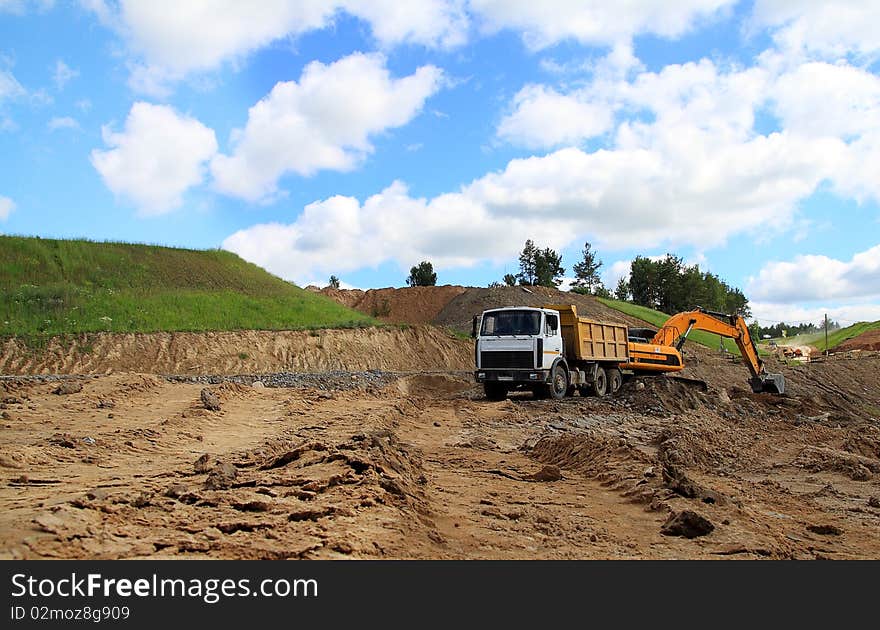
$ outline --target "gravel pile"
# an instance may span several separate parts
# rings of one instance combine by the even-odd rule
[[[170,382],[179,383],[192,383],[210,385],[225,383],[234,383],[251,386],[259,380],[265,387],[280,388],[306,388],[324,390],[366,389],[385,386],[397,378],[398,374],[375,370],[354,372],[336,371],[317,373],[299,373],[287,372],[253,375],[235,375],[231,376],[213,375],[188,376],[182,375],[164,375],[163,377]]]

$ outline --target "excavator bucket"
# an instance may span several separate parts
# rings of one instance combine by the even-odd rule
[[[750,384],[754,393],[761,393],[784,394],[785,390],[785,380],[783,374],[778,374],[767,373],[750,379]]]

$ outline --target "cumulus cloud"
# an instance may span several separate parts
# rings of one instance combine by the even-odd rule
[[[62,130],[64,129],[77,130],[81,128],[79,124],[73,117],[52,117],[47,124],[50,131]]]
[[[0,220],[6,220],[15,208],[16,204],[10,198],[0,195]]]
[[[565,144],[576,144],[586,139],[603,134],[612,127],[613,113],[609,107],[558,93],[554,89],[539,85],[528,85],[519,91],[513,100],[513,111],[502,120],[496,132],[500,138],[509,142],[529,148],[548,148]]]
[[[485,260],[500,261],[514,255],[528,237],[559,250],[586,234],[595,235],[598,246],[611,248],[717,244],[736,233],[766,225],[770,217],[791,217],[797,200],[810,193],[824,176],[825,160],[839,148],[836,144],[817,146],[778,134],[726,149],[719,154],[711,138],[692,134],[683,140],[674,132],[671,138],[659,139],[656,147],[588,153],[576,148],[561,149],[545,156],[513,160],[502,171],[489,173],[456,191],[427,200],[411,198],[404,184],[397,183],[361,204],[352,197],[336,197],[310,205],[294,223],[255,226],[229,237],[224,246],[286,278],[296,279],[395,261],[403,268],[422,259],[432,259],[437,267],[469,266]],[[679,142],[687,146],[687,151],[672,152]],[[669,155],[678,159],[671,165]]]
[[[207,163],[215,154],[218,147],[214,132],[195,119],[178,113],[170,107],[137,102],[131,108],[122,132],[114,132],[108,125],[102,128],[103,139],[108,149],[91,151],[91,161],[109,189],[116,194],[132,201],[143,215],[156,215],[165,213],[181,205],[183,193],[203,181]]]
[[[369,136],[406,124],[420,111],[426,99],[440,88],[442,72],[434,66],[422,66],[411,75],[397,79],[391,77],[382,55],[356,53],[328,65],[314,61],[305,68],[299,81],[279,82],[266,97],[250,108],[246,127],[233,133],[233,150],[231,155],[218,155],[210,165],[217,189],[224,193],[254,201],[273,197],[277,192],[277,181],[287,171],[307,176],[323,169],[346,171],[352,169],[373,150]]]
[[[850,261],[843,261],[822,255],[801,255],[790,261],[767,263],[749,283],[749,292],[756,300],[777,303],[880,297],[880,244],[862,252],[856,253]]]
[[[880,39],[876,37],[877,25],[880,21],[880,3],[862,0],[756,0],[751,19],[755,28],[767,27],[771,28],[778,46],[790,52],[802,52],[834,58],[853,53],[860,55],[871,55],[880,51]]]
[[[683,0],[672,3],[662,0],[644,0],[640,2],[608,2],[604,0],[546,0],[540,3],[529,0],[470,0],[469,6],[481,23],[484,30],[491,32],[508,29],[520,32],[526,45],[533,49],[542,49],[565,40],[573,40],[585,44],[609,46],[628,41],[639,34],[653,34],[668,38],[678,37],[689,31],[696,23],[716,15],[722,10],[735,4],[737,0]]]
[[[391,0],[303,0],[261,0],[257,11],[252,5],[234,0],[187,0],[186,10],[180,10],[179,3],[166,0],[122,0],[117,4],[90,0],[87,4],[103,22],[117,30],[126,41],[132,55],[130,84],[135,89],[153,95],[167,93],[173,83],[191,74],[215,70],[227,62],[238,63],[252,53],[276,41],[330,26],[339,13],[343,12],[369,23],[373,35],[382,47],[404,44],[418,44],[433,47],[446,48],[462,44],[466,39],[468,20],[461,3],[438,0],[417,0],[406,2]]]

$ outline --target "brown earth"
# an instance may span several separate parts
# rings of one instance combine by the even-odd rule
[[[325,288],[319,292],[350,308],[355,309],[386,322],[417,324],[431,323],[451,299],[469,290],[465,287],[449,285],[442,286],[370,289],[366,291]]]
[[[635,379],[614,397],[537,400],[520,393],[501,403],[489,402],[464,374],[405,374],[383,387],[354,387],[345,375],[323,388],[279,388],[173,383],[157,376],[129,374],[67,379],[61,384],[24,379],[0,381],[0,556],[7,558],[857,558],[880,558],[880,357],[834,360],[785,368],[788,395],[753,394],[747,387],[745,367],[712,351],[696,346],[687,347],[688,376],[706,380],[708,388],[664,377]]]
[[[433,327],[416,326],[312,331],[238,331],[203,333],[153,333],[133,334],[101,333],[89,335],[52,338],[44,348],[32,349],[13,337],[0,344],[0,373],[7,375],[48,374],[102,374],[110,372],[146,372],[164,374],[255,374],[285,371],[312,372],[335,370],[466,370],[472,368],[472,344]]]
[[[834,352],[844,352],[857,350],[868,351],[880,351],[880,329],[873,329],[865,332],[858,336],[845,341],[834,349]]]
[[[504,287],[471,288],[450,300],[433,321],[438,325],[447,326],[462,332],[470,332],[472,327],[472,318],[487,309],[502,306],[541,306],[547,304],[576,304],[579,315],[603,321],[623,323],[636,327],[650,326],[646,322],[629,316],[604,305],[595,298],[544,287]]]
[[[368,291],[324,288],[318,291],[344,305],[387,322],[418,324],[430,323],[451,328],[463,333],[471,332],[472,318],[488,308],[504,306],[541,306],[547,304],[575,304],[580,315],[604,321],[618,322],[637,327],[650,326],[644,322],[608,307],[592,297],[545,287],[507,287],[478,288],[446,285],[438,287],[416,287],[372,289]]]

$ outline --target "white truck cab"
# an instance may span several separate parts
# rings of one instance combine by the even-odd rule
[[[558,310],[518,306],[499,308],[485,311],[480,318],[474,319],[475,353],[475,378],[477,382],[483,383],[489,397],[497,397],[518,385],[529,384],[546,387],[555,364],[563,357],[564,347]]]

